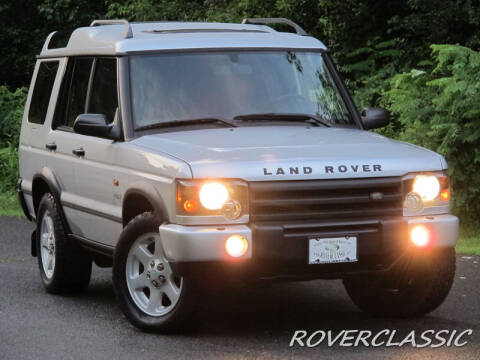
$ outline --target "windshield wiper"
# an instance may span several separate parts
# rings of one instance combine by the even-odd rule
[[[215,123],[222,124],[229,127],[237,127],[237,125],[227,120],[219,118],[215,118],[200,118],[188,119],[169,121],[152,124],[139,127],[135,130],[145,130],[163,128],[179,126],[184,126],[200,124],[204,124]]]
[[[232,119],[240,121],[268,121],[283,120],[288,121],[309,122],[314,124],[318,126],[322,125],[326,127],[330,127],[331,125],[328,121],[316,115],[296,113],[255,113],[251,114],[245,114],[236,116]]]

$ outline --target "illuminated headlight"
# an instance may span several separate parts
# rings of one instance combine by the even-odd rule
[[[185,216],[222,216],[228,219],[233,220],[239,219],[242,215],[248,214],[248,187],[245,182],[237,180],[226,181],[204,180],[179,180],[177,183],[177,214]]]
[[[199,192],[200,203],[207,209],[212,210],[217,210],[222,208],[229,198],[229,194],[227,188],[222,184],[215,182],[210,182],[202,185]]]
[[[417,175],[414,180],[413,185],[413,192],[417,194],[425,201],[431,201],[438,197],[440,193],[440,183],[438,179],[435,175]]]
[[[427,214],[431,215],[449,212],[448,211],[449,202],[450,198],[449,179],[445,172],[440,172],[436,173],[410,174],[403,178],[404,210],[404,215],[408,216],[413,215]]]

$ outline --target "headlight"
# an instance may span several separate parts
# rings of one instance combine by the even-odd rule
[[[200,202],[206,209],[213,210],[218,210],[222,208],[229,198],[229,194],[227,189],[225,185],[216,182],[212,182],[203,184],[200,188],[199,194]]]
[[[435,175],[417,175],[413,182],[413,192],[417,194],[425,201],[431,201],[435,199],[440,193],[440,183],[438,179]]]
[[[224,181],[210,180],[179,180],[177,183],[177,196],[176,200],[177,206],[177,214],[183,216],[211,216],[209,217],[219,216],[224,217],[230,220],[236,220],[244,215],[248,214],[248,187],[245,182],[237,180]]]
[[[444,172],[437,173],[409,174],[403,178],[404,212],[404,216],[421,215],[431,215],[444,213],[448,213],[450,196],[449,183],[448,175]]]

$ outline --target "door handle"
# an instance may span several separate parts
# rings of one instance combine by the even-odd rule
[[[83,148],[80,148],[72,150],[72,153],[77,156],[79,157],[83,157],[85,154],[85,150]]]
[[[48,150],[52,150],[53,151],[57,149],[57,146],[55,142],[53,142],[45,144],[45,146]]]

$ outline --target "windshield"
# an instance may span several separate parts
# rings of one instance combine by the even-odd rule
[[[133,55],[130,61],[133,117],[136,129],[162,123],[192,119],[205,118],[233,119],[242,115],[259,114],[306,114],[321,118],[332,125],[355,125],[355,124],[325,63],[320,52],[267,51],[233,51],[231,52],[214,52],[173,54]]]

